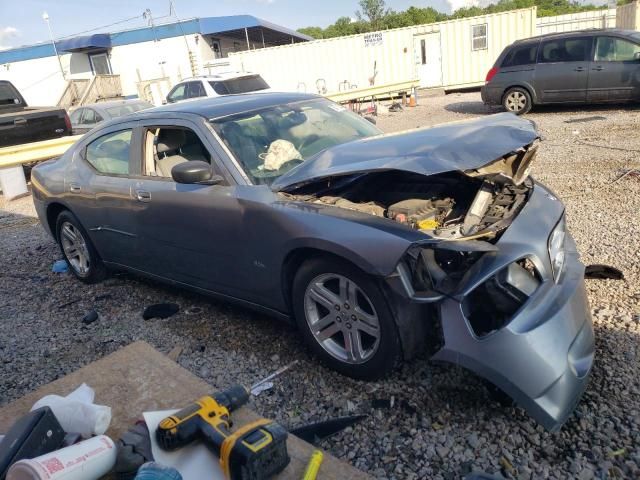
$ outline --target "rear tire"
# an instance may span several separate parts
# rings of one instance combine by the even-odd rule
[[[299,269],[294,278],[292,303],[296,321],[304,339],[311,350],[330,368],[350,377],[365,380],[374,380],[384,377],[399,364],[401,357],[401,346],[392,314],[385,298],[377,284],[366,274],[348,263],[330,258],[315,258],[304,263]]]
[[[504,109],[509,112],[519,115],[525,114],[531,110],[532,106],[532,102],[530,94],[525,88],[519,87],[513,87],[504,94],[502,102]]]
[[[84,283],[91,284],[102,281],[108,275],[108,271],[91,241],[89,237],[77,218],[69,210],[64,210],[58,216],[56,222],[56,238],[59,246],[72,274]]]

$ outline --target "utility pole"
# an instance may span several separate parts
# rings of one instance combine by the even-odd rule
[[[57,58],[59,65],[60,70],[63,78],[66,82],[66,77],[56,45],[50,24],[49,14],[45,11],[42,15],[43,20],[46,22],[50,36],[51,42],[53,46],[55,54]]]

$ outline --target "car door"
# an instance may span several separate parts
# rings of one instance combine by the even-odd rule
[[[586,102],[589,70],[589,59],[591,58],[592,42],[592,36],[573,37],[554,38],[541,42],[538,52],[538,57],[534,77],[534,85],[538,102],[543,103]]]
[[[629,40],[612,36],[600,35],[595,38],[594,56],[590,66],[588,89],[588,101],[593,102],[610,102],[640,99],[640,45]]]
[[[246,240],[242,238],[243,207],[237,200],[236,190],[237,186],[229,173],[217,159],[218,155],[213,145],[215,141],[201,124],[187,120],[157,120],[146,121],[143,131],[143,162],[141,175],[134,179],[133,194],[136,199],[135,220],[137,251],[141,252],[141,270],[160,277],[207,290],[234,296],[241,296],[243,280],[236,265]],[[164,159],[165,152],[156,155],[153,150],[162,140],[163,132],[175,129],[184,129],[190,141],[183,145],[169,145],[171,158],[182,157],[184,161],[202,160],[211,162],[215,172],[225,178],[223,183],[216,185],[191,185],[177,183],[170,177],[164,176],[154,164]],[[200,142],[200,146],[195,145],[195,138]]]
[[[73,131],[79,133],[77,134],[82,134],[87,132],[94,128],[97,124],[103,120],[101,116],[93,109],[88,107],[82,109],[82,115],[79,120],[78,125]]]
[[[132,258],[136,256],[134,239],[135,235],[134,219],[131,214],[134,203],[131,191],[131,177],[140,163],[133,158],[139,139],[135,121],[110,126],[86,137],[77,152],[65,177],[66,203],[87,231],[103,260],[111,263],[129,265]]]

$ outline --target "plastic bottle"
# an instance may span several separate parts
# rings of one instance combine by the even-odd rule
[[[116,446],[109,437],[102,435],[50,453],[31,459],[23,459],[13,464],[7,474],[7,480],[97,480],[109,472],[116,463]]]
[[[182,480],[182,476],[178,471],[171,467],[168,467],[155,462],[149,462],[144,464],[140,467],[134,480]]]

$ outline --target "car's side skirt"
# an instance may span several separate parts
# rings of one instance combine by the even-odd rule
[[[156,280],[169,285],[175,286],[221,300],[248,308],[285,321],[290,323],[294,322],[291,314],[283,312],[246,300],[218,292],[206,289],[189,284],[153,274],[124,265],[118,263],[105,261],[104,263],[111,269],[122,270],[128,271],[136,275]]]

